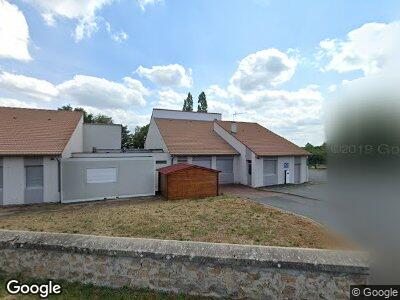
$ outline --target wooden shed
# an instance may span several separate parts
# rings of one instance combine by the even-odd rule
[[[158,169],[159,175],[159,190],[164,197],[168,200],[173,200],[193,198],[201,198],[215,196],[219,195],[219,177],[218,175],[220,171],[186,163],[181,163]]]

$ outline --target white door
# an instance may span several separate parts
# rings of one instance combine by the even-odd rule
[[[233,165],[233,157],[227,156],[223,156],[225,157],[217,157],[216,162],[217,170],[221,171],[219,174],[219,183],[222,184],[229,184],[234,182]]]

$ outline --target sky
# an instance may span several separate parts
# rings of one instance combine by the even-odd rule
[[[353,81],[378,75],[394,62],[400,40],[400,1],[370,0],[301,1],[293,0],[138,0],[0,0],[0,106],[10,106],[54,109],[66,104],[82,107],[91,113],[111,115],[116,123],[128,125],[130,129],[147,124],[153,108],[181,109],[187,93],[191,91],[197,108],[197,96],[204,90],[208,100],[209,112],[221,112],[225,120],[257,122],[302,147],[307,143],[320,144],[325,141],[324,124],[328,113],[327,104],[334,101],[339,90]]]

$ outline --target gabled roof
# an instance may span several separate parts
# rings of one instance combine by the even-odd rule
[[[206,170],[218,173],[219,171],[217,170],[204,167],[190,164],[186,163],[178,163],[180,164],[176,164],[158,169],[157,171],[162,174],[166,175],[170,174],[183,170],[194,168]]]
[[[173,119],[162,119],[156,118],[154,119],[168,150],[171,155],[233,155],[238,154],[238,152],[214,132],[214,121],[202,121]]]
[[[18,108],[0,107],[0,155],[60,155],[64,150],[82,116],[81,112],[34,109]]]
[[[257,155],[260,156],[272,156],[295,155],[309,155],[309,153],[303,149],[260,125],[256,123],[242,122],[235,122],[237,125],[237,133],[231,133],[231,127],[232,121],[217,121],[218,126],[219,125]]]

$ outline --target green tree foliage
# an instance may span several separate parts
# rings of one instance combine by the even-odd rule
[[[144,148],[145,139],[146,139],[148,133],[149,125],[148,123],[147,125],[143,126],[142,127],[138,126],[135,127],[135,131],[131,136],[131,148],[135,148],[140,149]]]
[[[69,104],[67,105],[65,105],[59,108],[58,109],[58,110],[73,111],[78,111],[83,113],[84,115],[84,122],[87,123],[103,123],[101,122],[102,121],[98,122],[94,120],[94,115],[90,113],[87,113],[83,108],[79,107],[74,108]]]
[[[304,148],[305,150],[311,153],[311,155],[308,160],[310,166],[314,166],[315,169],[318,165],[326,165],[327,163],[327,147],[326,143],[324,143],[320,146],[313,146],[313,145],[309,143],[308,142]]]
[[[208,108],[207,100],[206,98],[206,94],[203,92],[201,92],[198,98],[198,112],[207,112]]]
[[[193,98],[190,92],[189,92],[187,97],[184,101],[184,102],[183,106],[182,111],[193,111]]]

